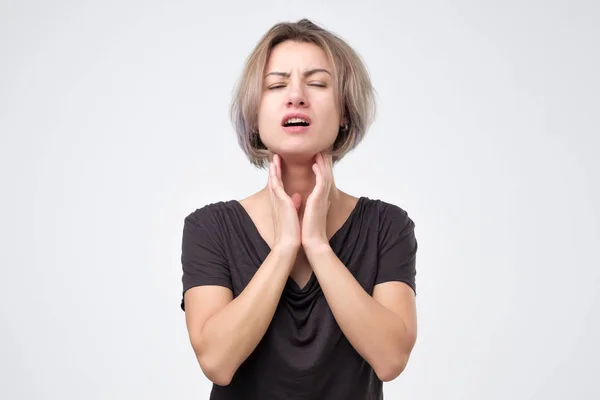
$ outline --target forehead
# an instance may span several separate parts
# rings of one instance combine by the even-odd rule
[[[301,71],[316,68],[325,68],[330,70],[331,64],[325,52],[317,45],[310,43],[287,41],[275,46],[272,50],[266,66],[267,73],[274,70],[285,72],[290,72],[293,70],[299,70]]]

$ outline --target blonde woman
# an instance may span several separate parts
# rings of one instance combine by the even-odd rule
[[[382,399],[382,382],[393,380],[405,369],[416,340],[415,275],[416,242],[413,222],[399,206],[343,192],[335,185],[332,166],[361,142],[374,116],[373,90],[365,67],[353,49],[337,36],[305,19],[294,23],[277,23],[265,34],[249,57],[231,109],[240,144],[252,164],[269,169],[264,188],[242,200],[229,200],[203,206],[185,218],[182,243],[183,289],[182,303],[191,344],[203,373],[214,383],[210,399],[276,400],[305,399],[325,400]]]

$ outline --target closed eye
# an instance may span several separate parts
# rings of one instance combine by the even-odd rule
[[[320,82],[311,82],[313,83],[309,83],[308,86],[324,88],[328,87],[327,86],[327,84]],[[274,90],[286,87],[286,85],[284,84],[273,84],[275,85],[268,86],[268,90]]]

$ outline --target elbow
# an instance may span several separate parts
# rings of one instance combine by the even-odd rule
[[[227,365],[228,357],[222,357],[212,351],[207,351],[203,343],[198,339],[192,341],[192,346],[201,370],[205,377],[218,386],[228,386],[232,381],[235,370],[231,368]]]
[[[379,380],[383,382],[388,382],[392,381],[402,374],[408,364],[409,354],[404,354],[387,360],[385,364],[382,365],[378,368],[374,370]]]
[[[215,360],[210,360],[205,357],[197,357],[200,367],[203,373],[210,381],[219,386],[228,386],[231,382],[233,378],[234,373],[227,367],[223,365]]]
[[[222,369],[207,367],[209,366],[202,366],[201,364],[201,368],[204,374],[210,381],[219,386],[228,386],[231,382],[233,378],[233,374],[229,373],[229,372]]]
[[[383,382],[391,382],[403,373],[407,366],[413,349],[416,343],[416,331],[408,331],[406,337],[406,342],[401,346],[393,350],[386,353],[386,357],[380,362],[378,368],[374,368],[377,377]]]

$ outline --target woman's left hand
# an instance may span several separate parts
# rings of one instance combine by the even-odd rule
[[[333,183],[332,162],[332,156],[328,154],[318,153],[315,157],[315,164],[313,164],[312,169],[315,174],[316,180],[315,186],[313,190],[306,200],[301,232],[302,236],[302,245],[305,251],[310,249],[329,245],[329,240],[327,234],[327,219],[330,203],[330,191]]]

